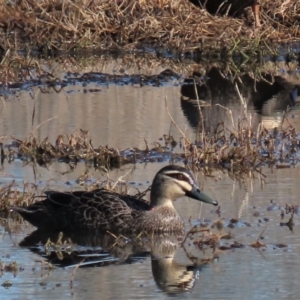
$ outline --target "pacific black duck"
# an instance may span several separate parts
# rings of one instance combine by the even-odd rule
[[[180,197],[185,196],[218,206],[218,202],[214,199],[200,191],[192,174],[185,168],[173,165],[162,168],[156,175],[152,184],[150,198],[150,203],[143,199],[128,195],[124,195],[103,189],[88,191],[65,192],[49,191],[45,192],[45,200],[40,201],[25,207],[14,207],[13,210],[17,211],[23,218],[41,230],[92,230],[116,232],[130,232],[134,233],[149,232],[155,233],[172,232],[182,232],[184,228],[184,224],[178,213],[173,206],[173,201]]]

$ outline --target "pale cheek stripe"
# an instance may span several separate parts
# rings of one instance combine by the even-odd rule
[[[187,184],[189,183],[181,182],[177,182],[177,183],[181,188],[182,190],[187,191],[191,191],[192,189],[192,185]]]

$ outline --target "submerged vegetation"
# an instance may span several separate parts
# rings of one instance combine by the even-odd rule
[[[47,167],[55,161],[66,163],[75,167],[78,163],[83,162],[95,168],[104,167],[108,169],[117,168],[125,164],[131,164],[173,160],[174,161],[181,161],[192,169],[213,168],[232,170],[236,169],[243,172],[257,170],[263,166],[291,167],[299,163],[300,136],[286,118],[280,128],[266,129],[261,123],[256,130],[250,126],[249,121],[245,118],[240,121],[235,129],[229,131],[221,122],[212,134],[205,133],[196,141],[192,141],[183,135],[177,142],[172,136],[165,135],[160,142],[154,142],[154,147],[150,148],[145,140],[145,149],[132,148],[121,150],[105,146],[94,146],[92,140],[87,131],[82,130],[74,132],[69,136],[60,134],[53,145],[47,138],[40,140],[31,134],[24,140],[20,140],[5,136],[1,137],[1,158],[2,166],[5,161],[11,162],[16,159],[20,159],[25,163],[36,163],[42,166]]]

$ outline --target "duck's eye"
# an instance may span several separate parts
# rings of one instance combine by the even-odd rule
[[[181,174],[178,174],[177,177],[178,180],[183,180],[184,178],[185,177]]]
[[[190,179],[182,174],[178,173],[170,173],[172,174],[167,174],[168,176],[181,181],[185,181],[191,184],[192,184]]]

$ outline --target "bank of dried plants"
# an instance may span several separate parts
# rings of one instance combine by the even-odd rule
[[[169,0],[129,0],[117,1],[105,0],[93,1],[49,0],[44,1],[22,0],[18,1],[6,1],[0,5],[0,44],[3,51],[23,49],[39,50],[67,51],[79,49],[104,49],[129,50],[144,49],[146,45],[151,45],[158,49],[173,49],[177,51],[182,51],[198,49],[204,46],[208,46],[216,48],[235,47],[245,40],[250,49],[260,44],[275,42],[288,42],[299,40],[300,4],[298,0],[283,1],[275,1],[267,0],[261,1],[261,19],[263,25],[261,29],[256,29],[244,19],[234,18],[226,16],[212,16],[205,10],[195,6],[186,0],[173,1]]]

